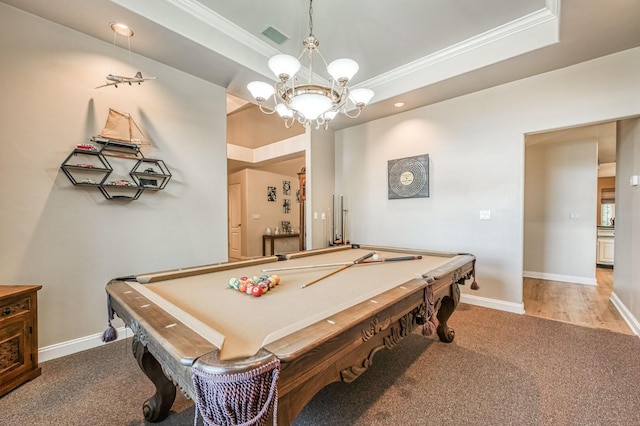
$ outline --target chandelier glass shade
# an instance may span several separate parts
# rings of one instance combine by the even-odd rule
[[[268,66],[278,80],[273,85],[260,81],[254,81],[248,84],[247,88],[258,103],[260,110],[266,114],[278,113],[288,129],[297,121],[306,126],[313,125],[317,128],[323,126],[327,128],[330,121],[340,112],[350,118],[356,118],[375,94],[372,90],[363,88],[351,89],[347,85],[359,69],[357,62],[347,58],[337,59],[328,64],[318,48],[320,42],[313,36],[312,1],[309,10],[309,36],[303,40],[303,49],[298,58],[285,54],[277,54],[269,59]],[[314,82],[313,65],[314,55],[320,58],[330,77],[327,85],[322,82]],[[308,71],[308,77],[304,78],[299,75],[302,65],[300,61],[304,56],[308,62],[305,71]],[[273,97],[273,106],[271,110],[265,108],[265,103]],[[354,107],[356,111],[351,116],[348,111]]]

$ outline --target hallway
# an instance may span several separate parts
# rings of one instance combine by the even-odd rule
[[[613,284],[613,269],[603,268],[596,268],[597,286],[558,282],[529,278],[524,278],[523,298],[524,300],[525,314],[538,317],[556,320],[593,328],[600,328],[620,333],[633,335],[632,331],[610,300]]]

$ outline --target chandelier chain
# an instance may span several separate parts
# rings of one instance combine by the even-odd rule
[[[309,34],[303,41],[303,49],[298,58],[285,54],[274,55],[267,64],[277,78],[275,86],[259,81],[250,82],[247,87],[256,100],[261,111],[266,114],[278,113],[289,129],[296,121],[306,126],[314,125],[317,129],[321,127],[327,128],[330,121],[339,113],[349,118],[355,118],[359,116],[363,108],[374,95],[373,90],[362,88],[351,90],[347,84],[358,70],[358,65],[354,60],[347,58],[337,59],[328,64],[319,48],[319,42],[313,34],[313,0],[309,0]],[[329,75],[328,84],[322,81],[314,83],[314,54],[319,56]],[[265,107],[265,101],[273,97],[274,107],[270,110]],[[306,56],[308,63],[302,73],[298,73],[301,69],[301,59]],[[355,114],[349,114],[348,101],[355,107]],[[308,72],[308,80],[301,75]]]
[[[312,36],[313,36],[313,4],[312,6],[313,0],[310,0],[309,13],[309,35]]]

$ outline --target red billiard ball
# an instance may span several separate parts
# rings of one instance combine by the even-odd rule
[[[256,285],[252,287],[251,294],[256,297],[260,297],[261,296],[263,292],[263,288],[259,285]]]

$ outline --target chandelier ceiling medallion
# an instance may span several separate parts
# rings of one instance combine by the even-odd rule
[[[347,84],[359,69],[357,62],[347,58],[337,59],[328,64],[318,48],[319,42],[313,34],[313,0],[310,0],[309,11],[309,36],[303,40],[303,49],[298,58],[285,54],[278,54],[269,59],[268,66],[278,79],[274,86],[258,80],[250,83],[246,86],[258,103],[260,110],[267,115],[277,112],[284,121],[288,129],[297,121],[306,126],[313,125],[319,129],[322,125],[326,129],[330,121],[340,112],[350,118],[357,118],[364,107],[375,94],[372,90],[364,88],[350,89]],[[330,76],[328,85],[313,82],[313,65],[314,53],[320,58]],[[300,82],[297,74],[301,67],[300,60],[304,55],[308,61],[308,78]],[[273,96],[274,106],[272,110],[264,109],[264,103]],[[358,110],[352,115],[348,114],[349,102]]]

